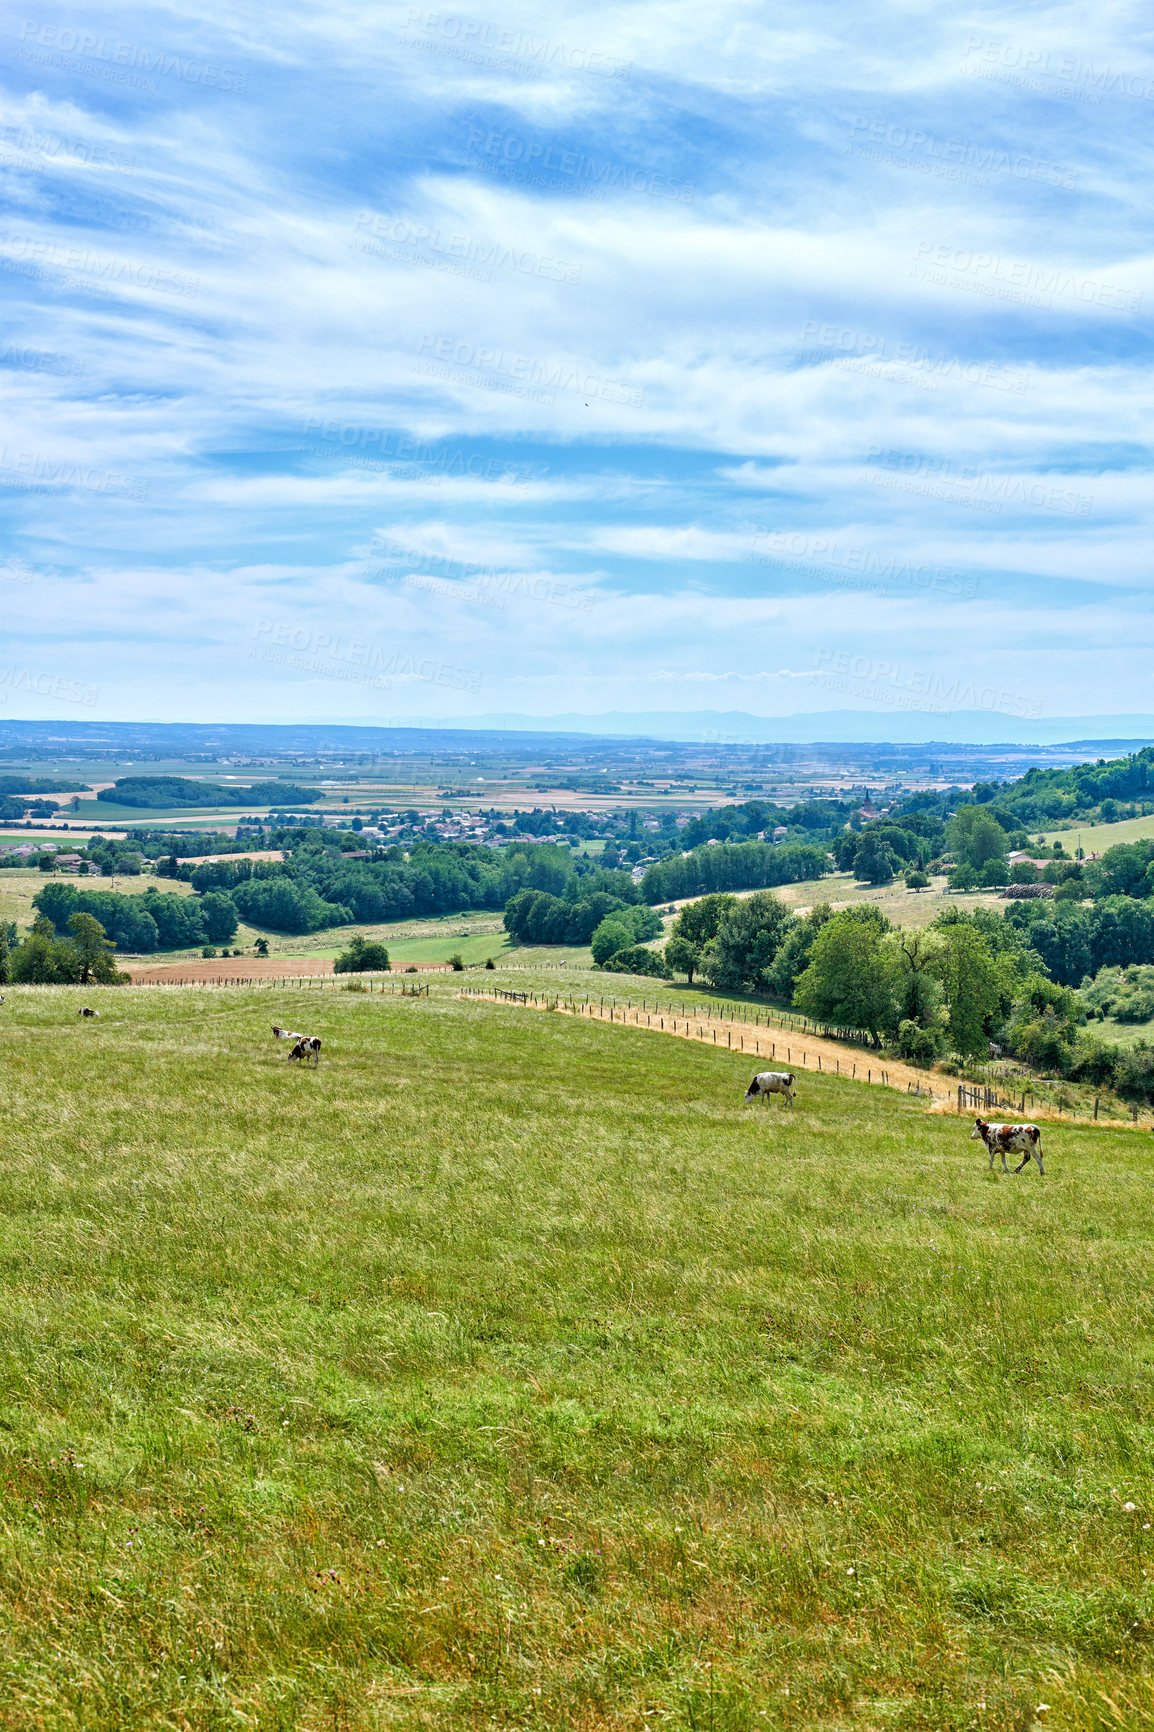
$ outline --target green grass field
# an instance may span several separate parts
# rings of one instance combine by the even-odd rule
[[[1104,853],[1106,849],[1117,844],[1154,838],[1154,813],[1146,816],[1114,823],[1092,825],[1075,823],[1060,830],[1033,833],[1042,834],[1049,845],[1060,838],[1068,855],[1072,853],[1079,832],[1086,855]]]
[[[3,1371],[0,1402],[0,1726],[18,1728],[642,1727],[711,1728],[1135,1728],[1154,1722],[1151,1137],[1116,1131],[1048,1130],[1045,1177],[991,1178],[965,1121],[925,1115],[898,1095],[809,1074],[794,1111],[743,1107],[747,1060],[656,1034],[458,999],[446,979],[425,1000],[324,991],[86,990],[101,1019],[77,1020],[78,990],[9,988],[3,1012]],[[288,1068],[268,1029],[275,1018],[323,1036],[319,1070]]]

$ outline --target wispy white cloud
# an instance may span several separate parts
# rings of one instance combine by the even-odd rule
[[[677,0],[635,8],[502,6],[499,14],[294,7],[269,15],[138,3],[95,25],[63,7],[17,28],[6,131],[0,134],[0,275],[13,311],[0,350],[9,407],[0,465],[16,555],[40,575],[8,596],[9,648],[69,660],[100,644],[107,714],[256,712],[290,715],[303,670],[250,659],[244,635],[286,596],[309,631],[359,632],[484,667],[484,692],[448,694],[485,711],[537,682],[561,704],[633,707],[647,690],[739,685],[770,712],[781,705],[780,649],[800,668],[820,644],[882,646],[945,667],[1019,657],[1065,710],[1107,689],[1121,710],[1149,701],[1149,362],[1138,335],[1154,284],[1141,210],[1150,155],[1134,122],[1154,96],[1154,58],[1134,42],[1131,9],[859,10],[727,0],[708,14]],[[467,597],[477,571],[516,573],[562,598],[508,591],[500,608]],[[427,587],[373,576],[380,536],[409,551]],[[580,585],[596,606],[563,610]]]

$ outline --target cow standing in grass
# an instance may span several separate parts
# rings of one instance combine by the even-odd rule
[[[745,1095],[746,1104],[761,1096],[764,1102],[770,1094],[783,1094],[788,1104],[793,1105],[793,1095],[794,1075],[790,1073],[765,1072],[755,1075]]]
[[[288,1063],[304,1061],[307,1065],[310,1059],[319,1069],[319,1056],[322,1043],[320,1037],[302,1036],[297,1037],[296,1042],[288,1056]]]
[[[993,1171],[995,1151],[1000,1153],[1003,1171],[1009,1173],[1006,1158],[1006,1150],[1022,1151],[1024,1156],[1014,1172],[1019,1174],[1032,1158],[1037,1162],[1040,1174],[1044,1175],[1040,1145],[1040,1128],[1034,1124],[1004,1124],[992,1123],[978,1118],[969,1140],[983,1140],[989,1152],[989,1169]]]

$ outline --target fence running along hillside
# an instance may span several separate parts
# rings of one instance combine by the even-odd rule
[[[838,1042],[868,1053],[874,1049],[860,1030],[836,1028],[782,1011],[720,1003],[704,1009],[697,1004],[687,1007],[669,1000],[643,998],[640,1005],[611,991],[599,997],[509,991],[492,986],[484,990],[464,986],[460,997],[511,1002],[542,1008],[567,1008],[570,1012],[626,1023],[630,1011],[649,1019],[644,1026],[666,1029],[692,1036],[691,1025],[697,1023],[701,1041],[708,1026],[714,1046],[719,1044],[717,1024],[740,1023],[766,1029],[765,1038],[754,1036],[749,1045],[743,1028],[734,1047],[732,1031],[726,1030],[726,1049],[780,1062],[777,1045],[785,1045],[785,1062],[808,1068],[808,1050],[798,1047],[801,1057],[793,1058],[793,1043],[776,1041],[771,1032]],[[429,983],[398,983],[396,976],[366,975],[336,975],[180,978],[133,982],[138,988],[201,987],[245,987],[271,990],[346,991],[356,982],[368,993],[429,997]],[[1012,1099],[987,1085],[957,1084],[957,1110],[1002,1109],[1023,1115],[1028,1110],[1059,1121],[1078,1121],[1078,1111],[1041,1100],[1031,1089]],[[856,1080],[896,1087],[886,1065],[868,1065],[861,1077],[859,1061],[835,1059],[832,1070],[817,1053],[817,1072]],[[907,1082],[905,1093],[953,1105],[953,1089],[936,1096],[928,1076],[924,1082]],[[1082,1112],[1081,1122],[1099,1122],[1101,1099],[1095,1096],[1093,1107]],[[460,971],[445,967],[420,971],[451,975]],[[1139,1107],[1129,1107],[1131,1124],[1138,1127]],[[563,968],[565,964],[543,964],[541,968]],[[1101,1122],[1119,1124],[1124,1120],[1103,1118]],[[502,964],[502,973],[520,971]]]

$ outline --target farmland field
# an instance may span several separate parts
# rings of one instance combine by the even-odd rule
[[[422,1000],[329,991],[86,989],[101,1019],[80,1023],[70,988],[8,988],[4,1011],[2,1468],[0,1726],[62,1728],[611,1726],[985,1729],[1147,1727],[1154,1718],[1151,1137],[1138,1132],[1047,1127],[1046,1177],[990,1178],[965,1120],[925,1114],[895,1093],[810,1074],[796,1109],[743,1107],[748,1060],[636,1029],[464,1000],[440,977]],[[320,1069],[289,1068],[268,1033],[273,1018],[323,1036]]]

